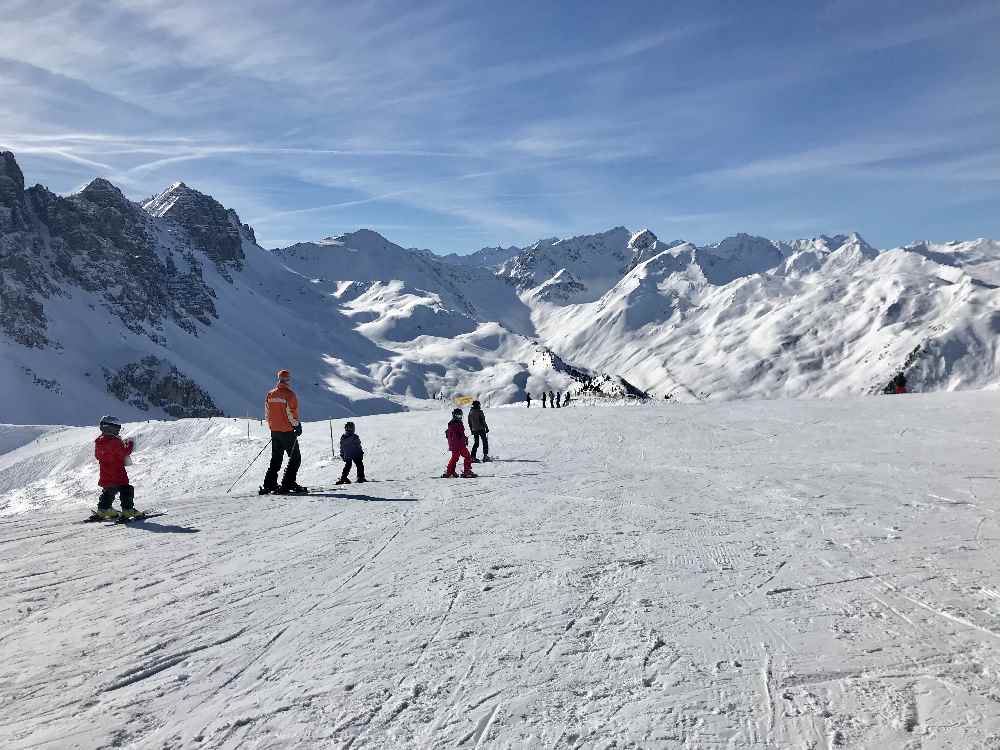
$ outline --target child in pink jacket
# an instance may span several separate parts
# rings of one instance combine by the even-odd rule
[[[462,477],[468,478],[478,476],[472,472],[472,459],[468,449],[468,439],[465,433],[463,421],[463,413],[461,409],[457,408],[452,411],[452,416],[445,433],[448,440],[448,447],[451,452],[451,458],[442,477],[451,478],[457,477],[456,470],[457,464],[460,457],[464,459],[464,467]]]

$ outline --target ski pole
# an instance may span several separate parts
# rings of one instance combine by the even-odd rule
[[[232,486],[227,490],[227,494],[231,493],[232,490],[235,486],[243,477],[249,470],[256,461],[263,453],[266,448],[272,443],[270,438],[265,445],[257,455],[240,475],[234,482]]]

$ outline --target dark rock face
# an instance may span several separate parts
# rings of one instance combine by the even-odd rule
[[[21,204],[23,200],[24,184],[24,177],[11,152],[0,152],[0,210],[5,209],[11,210]]]
[[[628,263],[634,255],[634,250],[627,245],[632,236],[625,227],[616,227],[608,231],[594,235],[586,235],[564,239],[553,238],[539,241],[525,249],[502,265],[495,275],[521,291],[542,283],[562,269],[567,270],[586,281],[586,277],[580,274],[580,265],[589,266],[592,271],[602,266],[607,275],[624,274]]]
[[[218,264],[232,264],[237,268],[242,268],[245,257],[242,250],[241,230],[245,229],[249,236],[253,237],[252,230],[241,224],[235,211],[225,209],[218,201],[191,188],[182,183],[176,183],[163,193],[144,205],[144,209],[154,216],[171,220],[184,227],[197,247]]]
[[[579,395],[617,400],[647,400],[651,398],[648,393],[636,387],[623,378],[602,372],[592,372],[569,364],[548,348],[538,347],[532,364],[540,364],[550,367],[556,372],[564,373],[577,382],[579,386],[573,390]]]
[[[656,236],[650,229],[644,229],[631,236],[628,245],[629,248],[637,252],[651,248],[659,241]]]
[[[586,291],[586,286],[580,282],[568,271],[562,270],[551,279],[540,287],[535,299],[543,300],[548,302],[567,303],[573,296]]]
[[[162,211],[148,211],[129,200],[109,181],[96,178],[78,194],[63,198],[38,185],[24,191],[24,178],[11,152],[0,153],[0,333],[25,346],[40,348],[53,345],[45,312],[46,300],[69,296],[75,287],[94,294],[132,332],[166,344],[165,324],[171,323],[196,336],[198,324],[209,326],[217,316],[214,289],[204,280],[204,260],[214,264],[224,278],[231,281],[230,271],[243,268],[242,238],[253,240],[253,231],[213,199],[179,184],[153,200]],[[166,231],[166,223],[182,229]]]
[[[46,331],[47,322],[41,300],[54,291],[41,263],[42,245],[41,238],[29,230],[29,225],[23,175],[11,152],[0,152],[0,332],[22,345],[30,347],[44,347],[48,342]]]
[[[198,418],[223,416],[223,412],[215,405],[209,394],[169,363],[154,356],[148,356],[139,361],[127,365],[114,372],[104,369],[104,375],[108,391],[120,400],[144,411],[158,407],[174,418]]]

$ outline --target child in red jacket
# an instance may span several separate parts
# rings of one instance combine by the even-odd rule
[[[112,416],[103,416],[100,422],[101,435],[95,440],[95,455],[100,467],[99,485],[102,489],[95,515],[102,518],[111,519],[121,516],[127,518],[143,515],[134,508],[134,488],[130,483],[125,467],[130,455],[134,448],[134,441],[130,439],[123,441],[119,436],[122,427],[121,420]],[[115,511],[112,507],[116,495],[120,496],[122,512]]]
[[[467,446],[468,442],[463,423],[463,413],[461,409],[457,408],[452,411],[452,416],[445,433],[448,440],[448,447],[451,452],[451,457],[443,477],[450,478],[457,477],[456,471],[457,463],[460,457],[464,459],[464,469],[461,476],[467,478],[478,476],[472,472],[472,458]]]

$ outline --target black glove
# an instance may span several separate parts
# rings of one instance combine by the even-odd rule
[[[293,430],[295,435],[297,436],[301,436],[303,431],[302,426],[301,424],[298,424],[294,426]]]

